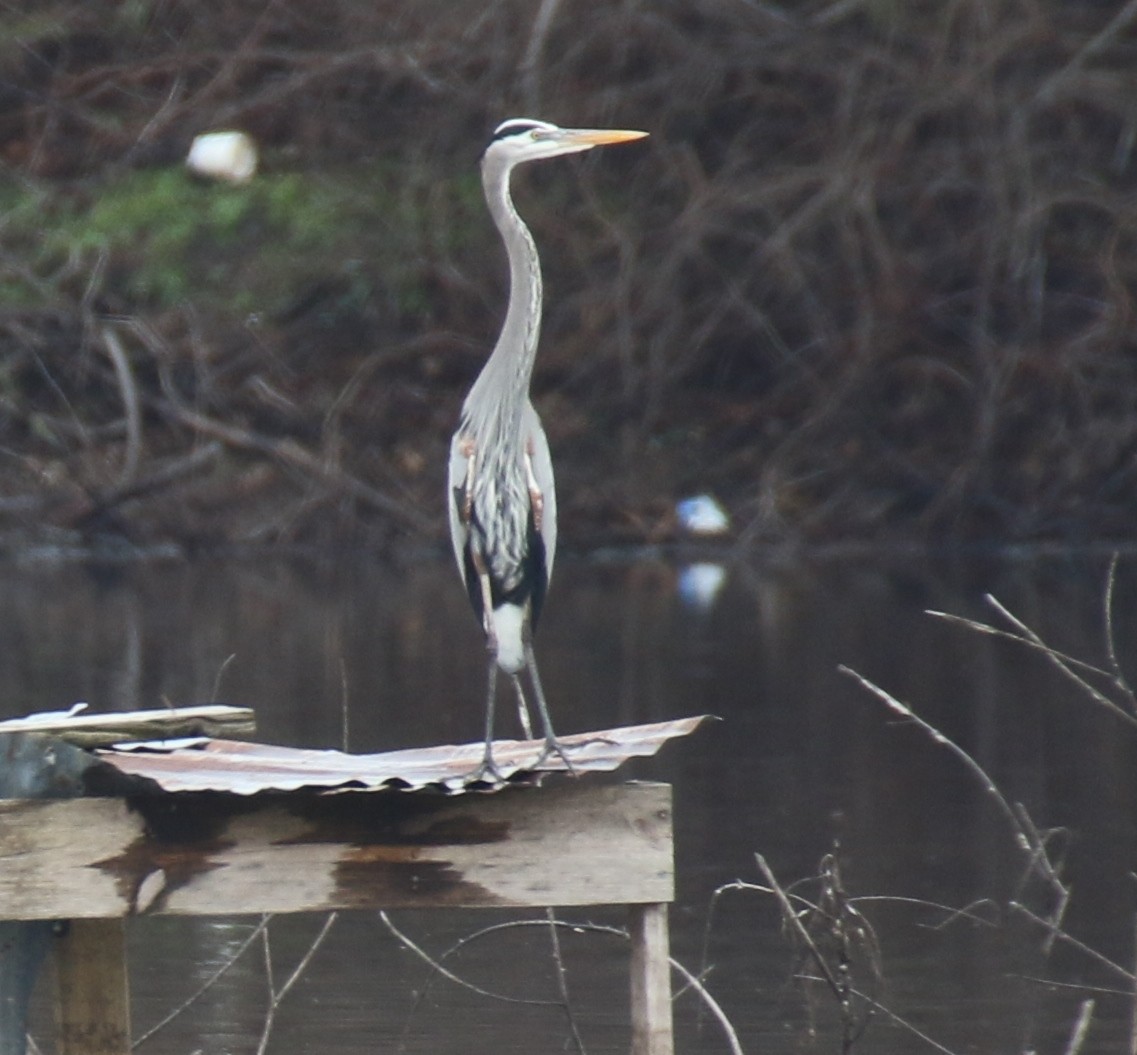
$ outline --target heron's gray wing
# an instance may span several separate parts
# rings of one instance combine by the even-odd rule
[[[531,403],[526,403],[522,424],[527,443],[531,443],[533,473],[544,502],[542,521],[540,531],[545,550],[546,582],[551,578],[556,548],[557,528],[557,511],[554,474],[549,446],[539,417]]]
[[[465,499],[468,458],[461,450],[462,438],[461,433],[456,433],[451,442],[447,482],[447,507],[451,541],[456,562],[464,583],[466,579],[464,551],[468,538],[469,531],[461,510],[461,504]]]

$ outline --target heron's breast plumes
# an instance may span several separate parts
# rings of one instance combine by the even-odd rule
[[[523,584],[529,553],[530,497],[523,466],[508,463],[484,465],[483,470],[474,476],[470,524],[471,543],[483,557],[495,592],[501,595],[511,595]]]

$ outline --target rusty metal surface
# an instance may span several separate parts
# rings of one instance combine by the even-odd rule
[[[503,781],[470,780],[482,758],[484,744],[478,743],[356,755],[330,750],[299,749],[236,741],[196,738],[191,739],[125,743],[97,751],[98,757],[126,775],[148,779],[168,792],[223,791],[242,795],[307,788],[329,792],[355,790],[432,790],[450,793],[494,790],[507,785],[534,783],[544,774],[567,772],[564,762],[555,755],[541,761],[542,741],[495,741],[494,759]],[[691,733],[706,716],[561,737],[576,773],[610,772],[633,757],[654,755],[667,740]]]

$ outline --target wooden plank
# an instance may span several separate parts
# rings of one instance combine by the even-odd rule
[[[219,704],[123,712],[34,715],[0,722],[0,733],[21,732],[48,733],[71,744],[86,748],[105,746],[124,741],[202,736],[239,738],[255,732],[255,717],[252,709]]]
[[[130,1055],[129,997],[123,921],[102,919],[72,920],[65,935],[58,939],[55,952],[57,1041],[60,1055]]]
[[[631,941],[631,987],[632,1055],[673,1055],[674,1049],[670,978],[668,912],[666,904],[632,905],[629,910],[629,926]]]
[[[326,795],[299,792],[250,797],[212,793],[154,795],[131,800],[0,801],[0,919],[115,917],[148,912],[205,915],[390,907],[531,907],[671,901],[674,893],[670,786],[657,784],[596,785],[571,780],[555,786],[452,797],[387,792]]]

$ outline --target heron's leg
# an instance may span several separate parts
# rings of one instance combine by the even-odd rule
[[[485,710],[485,735],[483,759],[479,766],[464,779],[468,782],[473,782],[488,779],[499,782],[504,780],[493,759],[493,740],[497,669],[496,654],[491,650],[487,656],[487,690]]]
[[[492,749],[494,729],[494,717],[496,693],[496,683],[497,665],[495,656],[491,653],[487,658],[487,693],[485,711],[485,748],[484,761],[492,766]]]
[[[536,764],[538,766],[552,754],[556,754],[564,763],[570,773],[576,774],[576,770],[555,735],[536,664],[535,655],[531,642],[525,641],[525,659],[538,709],[542,721],[545,744],[541,755]]]
[[[525,739],[529,740],[533,738],[531,719],[528,705],[519,675],[515,673],[511,675],[517,698],[518,715]]]
[[[488,571],[484,559],[475,549],[472,553],[473,561],[478,577],[482,603],[483,628],[486,634],[487,644],[487,649],[492,655],[496,655],[497,644],[492,617],[492,590]]]

